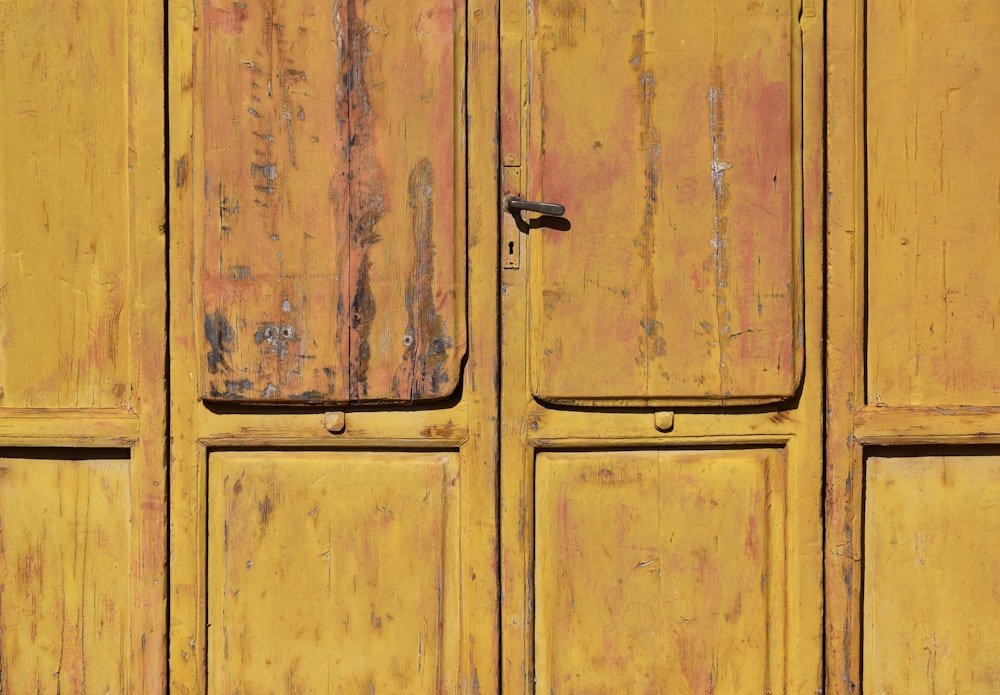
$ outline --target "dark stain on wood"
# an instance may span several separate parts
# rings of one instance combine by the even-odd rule
[[[253,389],[253,382],[250,380],[245,378],[238,380],[225,380],[226,394],[241,394]]]
[[[187,176],[187,159],[186,155],[182,155],[178,160],[176,166],[176,172],[175,183],[177,188],[182,188],[186,182]]]
[[[207,358],[207,366],[209,373],[230,372],[231,368],[230,360],[235,334],[227,319],[219,309],[211,314],[205,314],[204,325],[205,336],[210,346]]]
[[[344,79],[348,105],[347,146],[349,166],[348,181],[350,201],[348,219],[350,232],[351,314],[350,320],[348,393],[351,400],[363,399],[368,393],[368,369],[371,352],[369,343],[371,328],[377,309],[370,278],[372,263],[370,256],[371,247],[380,241],[377,226],[385,211],[385,174],[377,157],[374,137],[376,120],[369,98],[365,67],[370,51],[368,44],[369,26],[358,13],[359,3],[349,2],[347,6],[347,52]]]
[[[293,341],[295,334],[293,326],[284,324],[266,323],[260,325],[254,335],[254,340],[263,355],[284,358],[289,354],[289,343]]]
[[[434,242],[433,169],[429,159],[423,158],[411,170],[408,181],[408,204],[411,211],[411,227],[415,257],[407,283],[405,296],[408,324],[403,339],[405,348],[400,376],[408,377],[410,389],[409,398],[414,399],[439,394],[448,380],[447,359],[452,343],[448,336],[443,318],[437,313],[435,304],[434,271],[435,251]]]
[[[269,496],[265,496],[264,500],[258,503],[259,523],[262,531],[266,528],[270,520],[273,509],[273,504]]]
[[[371,260],[364,253],[357,268],[351,306],[350,339],[350,362],[348,383],[350,399],[356,400],[367,396],[368,390],[367,378],[370,355],[369,337],[376,308],[374,297],[371,292],[369,274],[371,266]]]

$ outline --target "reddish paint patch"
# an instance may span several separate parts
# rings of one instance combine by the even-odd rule
[[[209,6],[205,8],[205,19],[210,32],[220,30],[228,34],[240,34],[243,30],[243,26],[248,17],[247,6],[245,2],[232,2],[229,9],[215,6]]]

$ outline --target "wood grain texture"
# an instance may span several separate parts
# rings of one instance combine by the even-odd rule
[[[995,692],[1000,685],[1000,645],[996,638],[1000,627],[1000,557],[995,537],[1000,533],[1000,461],[994,449],[987,455],[954,452],[914,457],[875,457],[867,462],[865,506],[863,692],[890,693]]]
[[[125,407],[129,402],[129,335],[131,326],[128,293],[131,243],[130,186],[135,153],[130,132],[143,129],[129,114],[129,11],[122,5],[71,7],[56,1],[36,0],[8,5],[0,16],[0,79],[5,89],[0,109],[0,283],[0,407]]]
[[[464,7],[449,0],[424,3],[341,1],[322,6],[300,0],[282,3],[208,3],[199,48],[205,64],[197,76],[204,122],[203,143],[193,175],[204,188],[195,204],[201,221],[199,255],[202,396],[209,399],[320,402],[417,401],[448,396],[457,387],[465,345],[465,222],[463,133],[465,48],[461,42]]]
[[[268,685],[292,669],[289,647],[331,663],[332,692],[366,692],[497,692],[499,661],[496,538],[496,211],[497,7],[489,4],[334,2],[322,7],[297,2],[275,7],[286,23],[284,40],[297,42],[296,69],[304,72],[291,95],[304,104],[305,120],[291,119],[297,145],[322,121],[345,138],[351,121],[338,122],[330,102],[355,108],[354,174],[339,179],[338,201],[329,201],[329,167],[342,159],[347,141],[325,140],[313,159],[295,159],[304,172],[295,184],[317,188],[317,205],[335,209],[342,226],[302,234],[297,193],[288,193],[295,215],[273,223],[279,233],[296,234],[309,249],[310,269],[343,276],[336,286],[313,278],[313,292],[341,294],[329,304],[344,314],[307,313],[314,329],[343,337],[368,331],[367,397],[360,378],[352,383],[358,398],[383,401],[374,406],[252,408],[203,402],[206,355],[202,302],[204,230],[205,95],[216,71],[205,68],[207,17],[200,3],[171,0],[169,10],[171,122],[171,451],[171,693],[223,691],[240,676],[230,664],[220,673],[220,624],[233,636],[244,627],[257,640],[249,655],[277,652],[282,670],[271,673],[250,658],[237,664]],[[272,468],[256,463],[258,489],[281,485],[291,501],[325,495],[324,518],[340,518],[343,558],[354,552],[379,573],[379,586],[362,585],[335,607],[356,617],[352,629],[372,640],[345,638],[343,624],[327,620],[296,593],[289,602],[316,630],[299,636],[288,623],[262,627],[256,616],[279,612],[264,604],[282,595],[271,576],[255,575],[240,596],[267,589],[266,601],[255,607],[232,595],[222,621],[223,596],[210,592],[209,561],[213,580],[225,573],[208,522],[228,512],[213,501],[220,493],[218,449],[261,450],[260,460],[288,463]],[[430,302],[456,340],[446,358],[450,389],[463,380],[456,398],[425,408],[412,408],[378,395],[394,377],[380,371],[391,357],[401,376],[418,382],[439,369],[432,341],[417,333],[407,373],[402,368],[410,297],[417,325]],[[401,535],[382,536],[384,559],[357,547],[354,521],[373,511],[359,506],[381,490],[400,497],[420,521]],[[375,167],[380,166],[387,208],[378,222],[358,220],[358,234],[374,224],[381,240],[352,248],[347,216],[374,201]],[[348,374],[366,359],[360,341],[336,343],[330,337],[331,357],[344,363],[335,383],[343,402],[354,398]],[[304,460],[305,471],[337,471],[344,461],[356,463],[348,477],[361,483],[346,493],[309,490],[307,474],[295,471]],[[275,508],[265,545],[276,538],[293,550],[311,543],[286,505]],[[432,536],[447,545],[445,594],[397,609],[437,571],[442,554],[423,541]],[[353,326],[353,289],[366,253],[375,320],[360,314]],[[296,586],[309,586],[315,556],[291,557],[280,570]],[[453,488],[422,498],[427,471],[444,459]],[[436,263],[411,264],[414,224],[422,239],[432,229]],[[276,129],[276,188],[282,185],[281,167],[290,166],[286,129]],[[225,35],[226,17],[212,40],[255,49],[262,35]],[[435,605],[447,605],[443,627],[415,625],[408,616],[434,614]],[[296,671],[315,691],[326,691],[326,671]],[[469,288],[469,349],[460,371],[451,361],[465,352],[465,282]],[[343,429],[334,435],[325,428],[325,412],[345,411]],[[378,635],[371,626],[371,596],[386,608]],[[294,21],[305,11],[322,14],[303,36]],[[391,467],[366,451],[405,451]],[[315,93],[323,71],[336,75],[333,92]],[[434,294],[410,286],[433,271]],[[428,171],[420,162],[426,155],[433,167],[433,191],[427,191]],[[219,145],[238,146],[232,126]],[[401,379],[399,400],[415,395]],[[372,119],[362,124],[358,111],[371,107]],[[236,664],[238,644],[230,640],[230,657]],[[231,292],[255,292],[250,281]],[[445,542],[434,528],[446,522]],[[317,592],[318,606],[334,602]],[[349,67],[338,56],[358,57]],[[466,122],[465,70],[469,74]],[[468,199],[469,225],[461,219]],[[271,558],[286,556],[268,545]],[[300,59],[308,43],[310,64]],[[424,648],[419,674],[413,666]]]
[[[1000,41],[1000,4],[987,0],[929,5],[907,0],[900,2],[873,1],[868,4],[867,147],[869,231],[869,402],[890,405],[967,406],[995,405],[1000,394],[1000,372],[993,354],[1000,336],[1000,287],[992,260],[1000,253],[1000,175],[995,164],[1000,158],[1000,139],[996,131],[996,114],[1000,104]]]
[[[865,275],[865,118],[864,1],[830,4],[826,37],[827,150],[826,169],[826,270],[825,435],[826,500],[824,513],[825,545],[825,665],[824,692],[842,695],[857,693],[860,686],[860,645],[862,565],[863,448],[855,437],[854,414],[865,402],[865,320],[866,298]]]
[[[0,689],[6,692],[162,692],[166,677],[166,562],[165,467],[166,355],[164,25],[162,4],[126,0],[96,5],[29,0],[4,4],[0,12],[0,79],[5,87],[0,114],[0,448],[14,461],[6,476],[0,511],[6,561],[0,572],[0,584],[4,587]]]
[[[215,453],[209,458],[209,692],[267,692],[289,689],[294,692],[451,692],[455,687],[457,656],[457,525],[455,455],[434,453],[290,452],[286,453]]]
[[[793,395],[801,379],[803,347],[801,254],[801,169],[796,164],[795,120],[799,117],[790,59],[798,39],[791,32],[793,6],[788,2],[645,3],[621,8],[617,2],[542,2],[534,16],[530,86],[532,112],[527,197],[560,202],[567,207],[568,229],[539,228],[531,240],[532,389],[536,396],[557,402],[620,401],[668,403],[772,402]]]
[[[65,456],[49,458],[8,455],[0,460],[0,608],[0,683],[4,692],[58,693],[63,692],[126,692],[137,674],[132,672],[132,623],[141,613],[133,603],[133,581],[129,572],[133,534],[130,525],[129,461],[124,458],[87,458],[84,453],[66,451]]]
[[[828,40],[827,451],[826,693],[995,691],[975,665],[942,659],[939,668],[930,662],[941,656],[932,635],[956,634],[952,619],[962,620],[963,603],[948,604],[953,590],[983,597],[983,587],[962,556],[987,523],[978,517],[978,509],[992,505],[992,485],[964,464],[993,456],[997,377],[992,364],[997,294],[989,263],[996,250],[996,139],[993,119],[998,92],[990,73],[1000,56],[995,48],[1000,16],[992,3],[931,4],[878,2],[831,4]],[[945,478],[965,476],[980,483],[981,498],[967,503]],[[887,447],[969,445],[939,467],[941,449],[922,449],[924,458]],[[931,564],[948,565],[959,579],[943,577],[938,585]],[[957,503],[950,515],[943,511],[943,498]],[[913,562],[926,551],[927,572]],[[932,603],[951,605],[941,613]],[[946,536],[951,549],[937,545]]]
[[[783,676],[782,622],[782,490],[774,488],[776,455],[768,451],[663,452],[621,452],[540,453],[537,459],[536,516],[536,673],[539,692],[572,693],[611,692],[765,692],[779,689]]]

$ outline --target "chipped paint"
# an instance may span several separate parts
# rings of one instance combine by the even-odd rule
[[[725,150],[725,120],[723,74],[721,66],[714,66],[711,75],[711,86],[708,91],[711,150],[710,170],[714,199],[712,233],[710,244],[714,270],[716,316],[714,343],[718,356],[718,393],[724,398],[732,395],[732,378],[727,360],[727,340],[730,334],[731,313],[728,306],[729,290],[729,264],[727,244],[728,223],[727,204],[728,191],[723,174],[733,165],[721,159]]]
[[[438,397],[457,387],[464,332],[464,251],[464,193],[458,194],[457,138],[440,138],[465,122],[457,117],[455,44],[460,8],[445,0],[433,5],[396,8],[389,18],[379,5],[355,0],[336,3],[331,22],[305,2],[236,7],[210,0],[206,9],[205,61],[220,78],[206,83],[204,141],[206,204],[200,250],[204,314],[224,316],[229,326],[231,370],[254,383],[254,392],[229,390],[202,375],[202,396],[295,402],[404,401]],[[427,166],[433,186],[414,218],[406,174]],[[405,72],[394,69],[405,54],[409,66]],[[412,268],[410,281],[396,268]],[[407,307],[407,291],[420,307]],[[409,225],[416,236],[397,233]]]
[[[569,40],[560,5],[538,4],[529,100],[535,161],[529,167],[530,195],[565,204],[571,232],[541,231],[542,242],[531,247],[534,281],[529,284],[532,333],[529,362],[534,396],[558,404],[705,405],[773,403],[793,396],[802,377],[803,331],[802,236],[794,193],[802,182],[795,153],[796,108],[793,102],[791,7],[777,3],[703,7],[696,12],[657,2],[605,12],[587,5],[594,17]],[[602,74],[601,96],[584,100],[591,74]],[[766,45],[755,43],[758,31],[770,36]]]

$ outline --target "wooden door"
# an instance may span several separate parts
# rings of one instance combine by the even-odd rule
[[[505,2],[501,11],[501,154],[504,194],[565,205],[565,216],[505,215],[502,239],[501,507],[502,643],[504,693],[669,692],[814,692],[821,687],[821,287],[822,20],[816,4],[792,2],[564,2]]]
[[[165,244],[162,7],[148,2],[72,3],[27,0],[3,5],[0,18],[0,236],[0,689],[4,692],[157,692],[164,682],[166,663],[165,390]]]
[[[997,406],[1000,402],[1000,374],[996,361],[997,329],[998,182],[996,163],[1000,150],[995,114],[999,104],[1000,8],[995,2],[928,3],[867,1],[832,4],[829,28],[829,345],[829,380],[827,582],[828,692],[984,693],[998,690],[998,575],[1000,555],[994,540],[1000,503]]]
[[[495,109],[497,77],[496,22],[480,2],[375,0],[248,2],[169,3],[171,248],[171,688],[179,692],[497,692],[496,371],[496,211],[494,123],[483,115]]]

